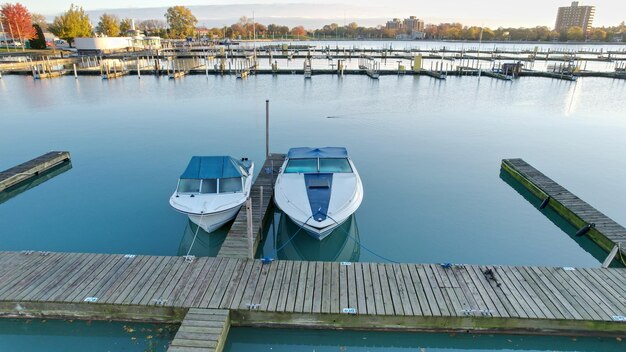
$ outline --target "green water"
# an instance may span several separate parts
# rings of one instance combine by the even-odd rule
[[[246,156],[260,164],[264,154],[265,98],[271,101],[271,151],[282,152],[293,146],[346,145],[363,179],[365,199],[345,231],[381,256],[401,262],[577,266],[598,267],[606,254],[586,238],[573,239],[574,229],[553,213],[537,210],[537,201],[500,174],[501,158],[521,157],[621,224],[626,224],[623,202],[626,191],[626,145],[623,140],[626,133],[626,80],[582,79],[575,83],[541,78],[525,78],[510,82],[470,77],[450,78],[444,82],[425,77],[382,77],[378,82],[362,76],[315,76],[309,81],[300,76],[260,76],[248,78],[190,76],[180,80],[143,76],[104,81],[97,77],[66,77],[36,82],[28,77],[4,76],[0,81],[0,169],[8,168],[50,150],[69,150],[72,155],[71,167],[42,183],[0,196],[0,250],[31,250],[172,255],[186,254],[196,228],[167,205],[177,179],[192,155],[219,155]],[[357,246],[351,239],[336,234],[321,244],[301,235],[278,253],[274,252],[294,231],[294,226],[276,210],[260,255],[294,259],[382,261],[379,257]],[[201,232],[191,254],[215,255],[227,229],[213,236]],[[443,335],[422,335],[443,347],[455,340]],[[560,338],[543,338],[547,351],[562,347]],[[292,350],[311,351],[319,340]],[[233,334],[233,348],[246,339]],[[485,337],[488,346],[504,347]]]
[[[515,351],[534,352],[544,351],[563,352],[598,352],[623,351],[626,347],[620,339],[611,338],[522,336],[458,333],[445,334],[441,333],[407,333],[344,331],[290,330],[279,330],[235,328],[230,331],[225,350],[227,352],[267,351],[276,352],[303,351],[326,352],[372,352],[383,351],[398,352],[405,351],[428,352],[486,352],[490,351],[511,352]]]
[[[56,351],[72,352],[85,351],[101,352],[110,351],[142,351],[151,352],[166,351],[170,341],[176,332],[177,326],[111,322],[69,320],[65,321],[55,320],[27,319],[0,319],[0,351],[5,352]]]

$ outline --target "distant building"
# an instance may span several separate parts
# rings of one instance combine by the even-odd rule
[[[387,21],[386,26],[387,29],[399,30],[403,29],[403,25],[402,21],[398,18],[394,18],[393,20],[389,21]]]
[[[420,19],[416,18],[416,16],[411,16],[408,18],[403,20],[403,29],[410,31],[424,32],[424,21]]]
[[[426,35],[426,33],[421,31],[414,30],[409,33],[401,33],[396,35],[396,39],[399,40],[418,40],[425,39]]]
[[[161,38],[157,37],[150,37],[138,36],[136,37],[85,37],[75,38],[75,46],[78,52],[85,53],[94,53],[101,54],[105,53],[124,52],[133,50],[154,49],[161,49]]]
[[[595,6],[579,6],[579,1],[573,1],[569,7],[559,7],[556,20],[555,29],[557,32],[566,31],[572,27],[581,27],[585,33],[591,29],[595,13]]]

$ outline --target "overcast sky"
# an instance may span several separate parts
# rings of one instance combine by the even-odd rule
[[[250,12],[254,11],[254,4],[303,3],[332,4],[345,3],[349,13],[345,14],[348,18],[358,18],[405,17],[409,15],[415,15],[430,22],[455,21],[471,24],[493,26],[528,26],[545,25],[550,27],[554,25],[557,7],[570,5],[570,1],[562,0],[510,0],[488,1],[466,0],[361,0],[357,1],[337,0],[233,0],[229,1],[221,0],[214,1],[206,0],[44,0],[17,0],[32,11],[51,16],[67,10],[72,3],[81,6],[86,10],[153,7],[180,5],[250,4]],[[582,5],[587,4],[596,6],[595,26],[616,25],[626,19],[626,0],[597,0],[595,1],[581,1]],[[325,17],[344,18],[344,13],[328,13]],[[272,13],[259,13],[257,10],[256,15],[260,17],[271,17]],[[307,13],[292,13],[292,17],[307,17]],[[352,13],[355,6],[359,6],[359,14]]]

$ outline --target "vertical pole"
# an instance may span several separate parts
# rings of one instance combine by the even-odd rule
[[[266,100],[266,139],[266,158],[268,158],[270,154],[269,151],[269,100]]]
[[[75,62],[73,65],[74,75],[74,76],[77,80],[78,77],[77,76],[77,68]]]
[[[139,80],[141,77],[141,65],[140,63],[141,59],[138,59],[137,62],[137,74]]]
[[[253,246],[254,242],[253,237],[252,212],[252,208],[251,197],[247,197],[249,198],[246,201],[246,207],[247,229],[248,245],[249,251],[248,256],[251,260],[254,256],[254,251]]]
[[[262,185],[260,187],[260,209],[263,213],[264,205],[264,189]]]

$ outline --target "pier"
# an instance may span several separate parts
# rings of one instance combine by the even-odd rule
[[[52,151],[36,158],[6,170],[0,172],[0,192],[26,181],[63,163],[70,160],[70,156],[69,152],[61,151]]]
[[[504,159],[501,167],[531,192],[545,203],[544,207],[549,206],[578,229],[578,236],[587,235],[602,248],[609,253],[608,262],[615,258],[621,258],[622,263],[626,265],[626,229],[622,226],[581,199],[521,159]]]
[[[331,329],[354,329],[388,331],[417,331],[611,336],[626,336],[626,269],[487,265],[344,262],[265,260],[249,258],[260,242],[265,219],[270,215],[275,177],[285,158],[285,154],[270,154],[253,185],[249,203],[237,216],[217,257],[157,256],[132,254],[54,253],[40,251],[0,252],[0,317],[69,318],[182,323],[168,351],[222,351],[230,326]],[[541,199],[549,195],[548,204],[575,221],[595,222],[587,234],[600,238],[598,244],[621,241],[624,229],[520,159],[505,159],[501,166]],[[9,170],[32,170],[25,165],[43,165],[54,159],[50,153]],[[66,154],[55,152],[58,158]]]
[[[250,211],[252,215],[252,221],[248,225],[248,213],[245,207],[240,211],[230,229],[225,240],[222,245],[218,255],[219,257],[250,258],[255,254],[261,241],[263,230],[267,219],[270,215],[270,209],[272,205],[273,193],[274,185],[278,171],[285,159],[285,154],[270,154],[264,163],[251,189],[250,196]]]

